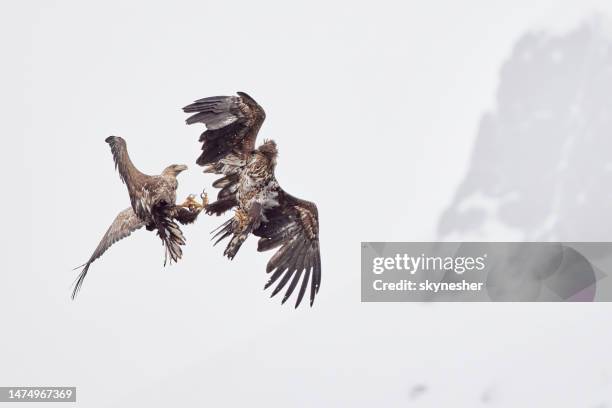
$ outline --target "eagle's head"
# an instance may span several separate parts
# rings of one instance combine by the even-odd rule
[[[276,164],[276,159],[278,155],[278,150],[275,141],[270,139],[271,140],[264,140],[264,142],[258,149],[259,153],[260,153],[267,158],[271,166],[274,167]]]
[[[182,172],[188,169],[189,168],[185,165],[179,164],[172,164],[164,169],[162,175],[175,177]]]

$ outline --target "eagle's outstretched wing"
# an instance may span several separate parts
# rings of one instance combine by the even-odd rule
[[[122,211],[118,214],[89,259],[83,266],[83,268],[77,279],[73,290],[72,297],[74,299],[81,287],[91,264],[110,248],[113,244],[129,235],[136,230],[144,226],[145,224],[134,212],[131,207]]]
[[[122,138],[117,136],[108,136],[105,140],[110,146],[115,166],[119,173],[122,180],[127,187],[132,207],[137,216],[144,220],[150,218],[151,209],[154,203],[152,199],[150,189],[144,188],[147,182],[150,182],[151,177],[140,172],[133,164],[128,153],[126,141]]]
[[[186,120],[187,124],[204,123],[208,129],[199,137],[202,144],[202,153],[197,160],[197,165],[208,166],[205,171],[225,175],[212,185],[221,189],[216,201],[207,207],[207,212],[219,215],[236,205],[235,196],[238,178],[237,174],[240,168],[246,164],[246,158],[254,149],[258,132],[265,119],[265,112],[257,102],[245,93],[239,91],[237,96],[218,96],[200,99],[182,109],[187,113],[195,113]]]
[[[200,99],[182,109],[185,113],[195,113],[186,120],[187,124],[191,124],[199,122],[205,124],[207,129],[199,139],[203,143],[201,156],[197,160],[197,164],[202,166],[219,161],[232,152],[240,156],[246,153],[250,153],[254,148],[257,134],[265,118],[265,111],[246,93],[238,92],[238,96],[217,96]]]
[[[303,275],[302,281],[296,302],[295,307],[299,305],[310,281],[310,306],[319,290],[321,279],[321,263],[320,256],[318,211],[315,204],[307,201],[298,199],[288,194],[279,188],[278,200],[279,205],[264,211],[264,219],[258,228],[253,231],[255,235],[261,237],[258,242],[258,251],[265,251],[280,247],[267,264],[267,272],[272,274],[265,287],[266,289],[273,284],[282,276],[282,278],[274,289],[271,296],[275,295],[290,283],[282,300],[283,304],[293,292]]]

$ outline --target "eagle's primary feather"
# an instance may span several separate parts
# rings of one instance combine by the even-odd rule
[[[146,223],[136,215],[131,207],[129,207],[118,214],[89,259],[85,264],[77,268],[84,267],[76,280],[73,291],[72,296],[73,300],[80,289],[89,269],[90,265],[107,251],[113,244],[122,239],[129,236],[133,232],[143,227]]]

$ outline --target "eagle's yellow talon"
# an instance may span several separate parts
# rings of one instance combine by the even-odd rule
[[[196,201],[196,196],[192,194],[190,194],[180,206],[186,208],[187,208],[192,211],[201,211],[204,207],[206,205],[201,204]]]

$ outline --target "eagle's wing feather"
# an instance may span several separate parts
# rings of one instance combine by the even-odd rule
[[[99,244],[87,262],[83,265],[83,268],[77,279],[73,290],[72,297],[74,299],[80,289],[91,264],[106,252],[113,244],[129,235],[136,230],[144,226],[145,224],[134,212],[131,207],[120,212],[106,232]]]
[[[238,96],[218,96],[200,99],[182,109],[187,113],[194,113],[186,120],[187,124],[204,123],[208,129],[199,137],[202,144],[202,153],[197,160],[197,165],[206,166],[205,172],[225,175],[212,185],[221,189],[216,200],[206,208],[206,213],[220,215],[237,204],[235,199],[240,169],[245,166],[247,157],[254,149],[258,132],[265,119],[265,111],[251,97],[244,93],[238,91]]]
[[[208,129],[199,138],[203,143],[201,156],[197,160],[197,164],[203,166],[217,162],[233,152],[240,157],[253,150],[258,132],[265,118],[265,112],[251,97],[244,93],[238,91],[238,96],[217,96],[201,99],[183,108],[185,113],[195,113],[186,120],[187,124],[204,123]]]
[[[128,191],[132,208],[136,214],[141,219],[146,220],[150,219],[150,216],[154,202],[154,193],[158,183],[157,178],[145,174],[139,171],[133,164],[127,150],[127,144],[123,138],[115,136],[110,136],[105,141],[110,145],[116,169],[118,170],[122,181],[126,184]]]
[[[280,278],[281,279],[273,291],[272,296],[276,295],[289,283],[282,301],[284,303],[294,291],[303,275],[302,281],[295,306],[299,305],[310,281],[310,305],[312,305],[320,287],[321,275],[318,210],[315,204],[307,201],[298,199],[279,189],[278,206],[267,209],[264,213],[265,219],[253,233],[261,238],[258,242],[258,251],[265,251],[280,247],[270,260],[266,268],[267,272],[272,274],[265,287],[268,288]]]

